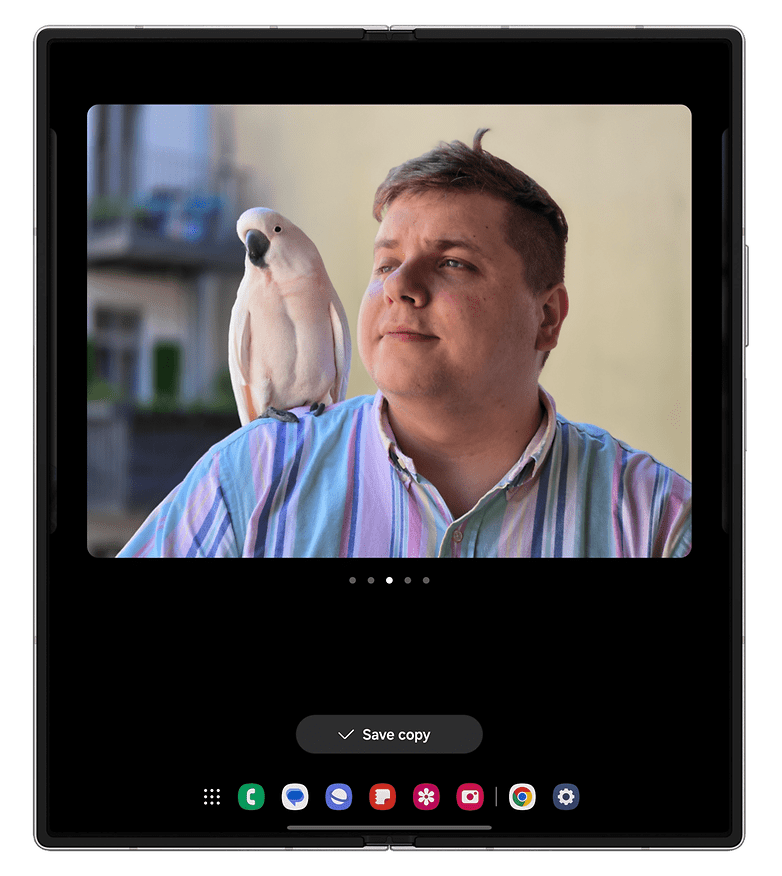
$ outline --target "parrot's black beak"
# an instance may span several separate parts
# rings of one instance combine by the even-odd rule
[[[247,234],[245,239],[248,255],[251,262],[254,266],[262,268],[267,266],[264,257],[270,246],[270,242],[267,236],[262,232],[252,228]]]

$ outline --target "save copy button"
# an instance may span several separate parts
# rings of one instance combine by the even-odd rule
[[[297,742],[306,751],[312,753],[364,753],[368,754],[413,753],[467,753],[475,750],[482,741],[482,728],[475,718],[465,715],[311,715],[300,721],[296,731]]]

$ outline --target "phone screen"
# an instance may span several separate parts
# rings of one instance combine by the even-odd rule
[[[59,215],[69,186],[84,191],[82,178],[64,181],[61,168],[86,145],[87,259],[87,558],[82,519],[60,507],[48,538],[46,605],[46,833],[56,845],[185,846],[649,847],[736,844],[735,677],[741,603],[736,581],[736,505],[731,478],[733,425],[716,435],[707,422],[722,410],[735,344],[721,307],[723,195],[730,187],[719,111],[666,98],[659,99],[502,102],[187,103],[166,93],[139,102],[94,101],[56,131]],[[460,358],[466,389],[501,343],[479,346],[494,302],[456,300],[497,277],[498,261],[451,249],[425,268],[410,255],[422,240],[396,224],[394,246],[376,244],[386,227],[372,214],[375,192],[391,169],[456,139],[469,146],[483,127],[482,148],[528,175],[567,217],[567,317],[539,375],[540,410],[510,484],[454,513],[432,478],[410,469],[396,391],[386,410],[365,336],[373,292],[398,280],[439,291],[450,303],[427,327],[444,335],[463,313],[473,312],[472,355]],[[295,225],[314,245],[345,312],[351,345],[345,397],[319,413],[299,404],[297,422],[242,420],[229,360],[238,300],[255,266],[237,220],[252,207],[274,210],[281,235]],[[64,433],[70,308],[57,305],[57,445]],[[530,472],[538,478],[522,523],[509,524],[514,502],[531,490]],[[264,558],[261,564],[189,563],[194,558]],[[82,476],[56,467],[60,493]],[[614,511],[595,512],[594,493],[611,495]],[[81,573],[65,582],[62,572],[78,553]],[[59,266],[74,258],[58,229]],[[162,554],[164,564],[118,563]],[[400,216],[401,198],[383,216]]]

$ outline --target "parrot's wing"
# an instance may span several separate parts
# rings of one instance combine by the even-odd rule
[[[232,314],[229,332],[229,368],[233,390],[241,423],[245,425],[255,419],[258,415],[252,392],[250,381],[250,312],[246,308],[238,314],[235,308]]]
[[[336,373],[335,382],[331,392],[334,402],[344,401],[347,395],[347,390],[351,361],[352,348],[348,321],[340,299],[335,294],[330,301],[329,310],[333,330]]]

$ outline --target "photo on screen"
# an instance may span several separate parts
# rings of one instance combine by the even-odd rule
[[[358,313],[373,276],[373,245],[380,225],[373,215],[374,194],[391,169],[453,140],[470,146],[482,128],[481,148],[526,174],[555,201],[568,223],[564,278],[569,306],[555,349],[549,352],[538,381],[550,402],[534,438],[560,466],[528,501],[520,523],[485,522],[474,547],[452,542],[456,513],[426,479],[415,514],[394,508],[413,500],[389,481],[386,497],[362,468],[362,455],[344,448],[336,463],[320,460],[297,431],[315,419],[306,408],[298,425],[268,421],[274,441],[252,448],[273,467],[275,448],[284,443],[288,457],[277,482],[249,489],[247,518],[232,541],[225,530],[238,514],[196,508],[192,492],[177,513],[194,518],[187,531],[200,533],[199,550],[213,556],[687,556],[691,541],[670,547],[691,515],[691,113],[680,105],[392,106],[350,105],[95,105],[87,114],[87,548],[93,557],[114,557],[137,536],[129,555],[150,555],[138,531],[156,526],[154,514],[198,465],[208,474],[211,449],[243,430],[229,361],[232,315],[248,264],[246,242],[236,233],[239,216],[256,207],[275,212],[303,231],[316,249],[346,315],[351,352],[345,400],[367,429],[383,429],[372,401],[379,391],[361,357]],[[600,526],[613,531],[601,538],[589,532],[562,495],[599,489],[600,472],[588,475],[581,435],[591,443],[614,440],[615,465],[605,475],[610,504]],[[563,463],[544,428],[554,413],[567,419]],[[167,543],[199,556],[173,521]],[[313,476],[297,491],[291,469],[305,464]],[[464,372],[487,367],[480,357],[465,357]],[[632,503],[647,502],[656,512],[636,513]],[[553,523],[536,527],[544,504]],[[253,471],[251,463],[235,471],[235,480]],[[324,536],[309,536],[324,517]]]

